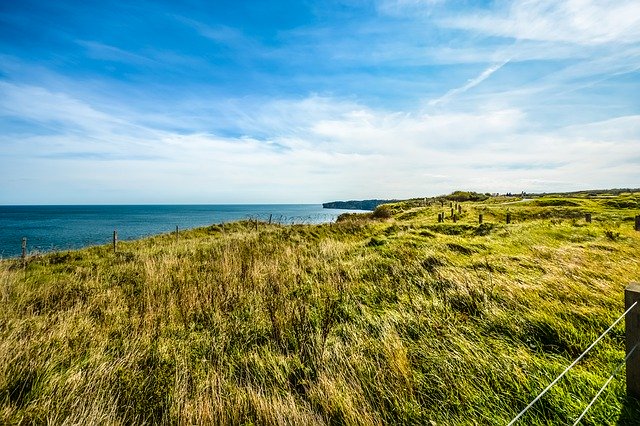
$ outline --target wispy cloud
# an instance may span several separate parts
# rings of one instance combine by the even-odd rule
[[[129,153],[121,154],[117,154],[106,152],[93,152],[86,151],[82,152],[59,152],[44,154],[36,154],[34,157],[55,160],[64,160],[99,161],[156,161],[164,158],[160,156],[151,154],[139,155]]]
[[[59,123],[73,123],[74,127],[94,130],[113,122],[113,118],[74,98],[65,93],[59,92],[54,92],[42,87],[30,85],[17,84],[0,81],[0,113],[7,115],[40,122]]]
[[[83,40],[78,40],[77,43],[86,49],[88,56],[96,59],[112,61],[129,63],[148,66],[159,66],[158,62],[151,59],[145,56],[138,54],[113,46],[93,41]]]
[[[248,38],[238,29],[224,25],[218,25],[212,26],[191,18],[187,18],[183,16],[173,16],[177,21],[195,30],[202,36],[219,43],[234,45],[243,44],[247,44]]]
[[[609,186],[632,186],[640,180],[640,165],[634,153],[640,143],[640,105],[635,96],[640,66],[640,43],[638,3],[628,1],[551,0],[490,2],[480,9],[468,9],[468,3],[422,0],[383,0],[374,3],[340,2],[298,17],[229,4],[223,14],[215,2],[192,11],[174,4],[150,5],[148,16],[112,13],[93,30],[84,18],[96,13],[91,8],[58,17],[66,31],[51,44],[37,41],[59,33],[58,27],[33,30],[28,24],[31,10],[11,4],[25,18],[10,20],[24,38],[0,41],[0,179],[12,184],[0,187],[0,203],[35,202],[316,202],[333,198],[408,197],[441,193],[460,188],[484,191],[557,190]],[[125,38],[116,22],[129,31]],[[96,194],[109,194],[110,199],[97,198]],[[117,10],[139,13],[139,8]]]
[[[4,178],[21,176],[26,169],[42,175],[89,176],[93,186],[109,188],[126,185],[125,175],[137,181],[127,192],[146,202],[161,202],[163,193],[178,193],[200,203],[215,200],[230,202],[313,202],[339,197],[394,195],[408,197],[445,192],[461,187],[485,191],[545,190],[551,182],[557,189],[578,189],[584,186],[617,185],[639,178],[637,169],[620,166],[637,144],[640,116],[628,116],[609,121],[575,125],[554,131],[529,131],[525,112],[512,109],[479,109],[465,113],[445,111],[434,114],[411,113],[373,108],[353,101],[317,96],[296,100],[286,99],[270,101],[255,109],[250,119],[239,117],[238,126],[246,128],[248,133],[269,135],[262,137],[222,137],[214,133],[198,132],[183,134],[139,124],[135,115],[125,117],[107,113],[67,94],[51,93],[39,88],[21,88],[27,93],[38,93],[38,100],[47,106],[62,99],[76,111],[91,111],[79,121],[67,120],[56,135],[25,137],[16,142],[6,135],[0,139],[6,153],[11,153],[11,162],[0,174]],[[14,183],[28,194],[43,196],[39,180]],[[67,183],[86,195],[86,180]],[[23,115],[20,109],[4,109],[2,115]],[[32,120],[51,120],[51,116],[34,112]],[[243,187],[242,193],[227,190]],[[513,139],[518,141],[518,148],[514,150]],[[90,144],[84,136],[93,135]],[[114,169],[120,177],[114,180]]]
[[[634,43],[640,41],[640,3],[634,0],[572,0],[566,1],[544,0],[517,0],[504,3],[503,9],[463,14],[457,17],[449,17],[442,20],[445,25],[468,30],[472,30],[487,34],[526,40],[565,42],[587,45],[594,45],[606,43]]]

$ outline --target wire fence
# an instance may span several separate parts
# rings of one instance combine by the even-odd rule
[[[328,213],[324,214],[302,215],[298,216],[286,215],[275,215],[264,213],[260,214],[256,214],[246,215],[243,219],[251,221],[257,221],[265,223],[271,223],[285,225],[306,225],[326,223],[331,223],[337,219],[337,215]]]
[[[599,390],[594,397],[573,424],[574,426],[578,424],[586,414],[591,407],[596,401],[605,389],[622,367],[626,365],[626,363],[634,352],[638,346],[638,344],[636,344],[621,363],[620,362],[608,379],[604,384]]]
[[[558,376],[532,401],[507,425],[512,426],[537,402],[569,371],[604,337],[634,308],[638,305],[637,300],[605,331],[576,359]],[[579,422],[604,390],[622,366],[626,364],[627,361],[635,350],[638,345],[636,345],[627,355],[625,359],[614,371],[611,376],[578,418],[573,425],[580,423]]]

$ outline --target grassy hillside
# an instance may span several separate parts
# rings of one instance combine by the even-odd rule
[[[456,222],[451,221],[449,201],[417,200],[380,207],[373,214],[349,215],[336,224],[281,226],[244,222],[183,232],[177,241],[172,234],[121,244],[119,254],[105,246],[29,258],[24,266],[20,260],[0,261],[0,423],[105,424],[338,424],[361,425],[406,424],[506,424],[623,312],[623,289],[630,281],[640,279],[640,232],[633,231],[633,217],[640,212],[640,194],[623,194],[613,197],[542,197],[526,202],[504,197],[464,203]],[[624,329],[621,324],[531,410],[520,424],[566,424],[575,419],[624,356]],[[629,424],[640,415],[638,402],[625,400],[623,371],[589,412],[583,424]],[[593,223],[584,223],[584,212],[593,213]],[[438,212],[447,212],[445,223],[437,223]],[[476,222],[479,212],[485,217],[482,226]],[[507,210],[514,222],[505,225]]]

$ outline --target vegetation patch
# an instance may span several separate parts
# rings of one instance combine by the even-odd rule
[[[456,191],[451,194],[444,197],[446,199],[451,201],[460,202],[465,202],[469,201],[478,202],[484,201],[488,199],[490,195],[488,194],[483,194],[475,192],[463,191]]]
[[[445,244],[446,248],[450,250],[467,256],[475,252],[475,251],[477,251],[472,248],[465,246],[461,244],[453,243],[449,243]]]
[[[442,257],[432,256],[428,256],[428,257],[421,261],[421,266],[427,271],[431,273],[434,272],[438,268],[445,265],[446,264]]]
[[[610,199],[605,201],[605,204],[609,207],[620,209],[636,209],[640,208],[640,197],[631,198],[631,197],[626,198]]]
[[[170,424],[261,425],[506,424],[621,314],[626,284],[640,276],[637,258],[640,236],[629,220],[637,214],[637,194],[586,194],[560,195],[520,203],[518,198],[457,194],[452,198],[417,199],[380,206],[380,212],[342,215],[335,224],[285,225],[243,221],[181,232],[178,242],[171,234],[123,243],[117,255],[107,246],[0,261],[0,424]],[[522,420],[522,425],[572,424],[624,356],[624,326],[619,325]],[[617,376],[589,412],[588,424],[634,424],[640,416],[638,401],[626,399],[624,381]],[[456,223],[449,216],[449,203],[465,203]],[[518,220],[506,225],[506,211]],[[447,212],[444,222],[438,223],[438,213]],[[584,212],[592,213],[593,222],[586,222]]]
[[[472,232],[476,229],[473,225],[465,224],[435,224],[427,226],[427,229],[440,234],[449,235],[462,235],[467,234]]]
[[[400,214],[398,217],[399,220],[407,220],[412,219],[418,217],[423,214],[425,213],[419,210],[413,210]]]
[[[135,365],[122,367],[115,370],[113,376],[113,389],[117,397],[119,415],[123,422],[131,424],[136,423],[155,424],[168,423],[170,419],[169,406],[169,400],[175,381],[175,367],[171,361],[162,359],[159,355],[153,351],[141,358]]]
[[[384,245],[386,241],[384,238],[372,237],[367,244],[367,246],[372,247],[376,247]]]
[[[486,236],[488,235],[495,230],[498,226],[494,223],[482,223],[475,229],[474,234],[474,235],[479,236]]]
[[[579,203],[573,200],[561,198],[543,198],[539,199],[533,200],[533,204],[539,207],[576,207],[580,205]]]
[[[386,205],[383,205],[376,207],[372,214],[372,217],[376,219],[388,219],[392,217],[392,211],[390,207]]]

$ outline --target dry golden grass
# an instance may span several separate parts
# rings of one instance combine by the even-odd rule
[[[515,222],[508,226],[502,223],[506,208],[493,200],[465,204],[458,222],[435,223],[440,204],[422,207],[399,203],[388,209],[392,217],[353,216],[334,225],[290,226],[238,223],[183,232],[178,242],[168,235],[123,244],[116,255],[107,246],[29,258],[24,269],[18,260],[0,262],[0,424],[263,424],[268,425],[505,424],[622,312],[624,285],[640,276],[640,235],[628,220],[637,210],[612,207],[600,199],[572,199],[572,206],[509,204]],[[581,411],[623,355],[623,333],[620,327],[534,408],[522,424],[569,423]],[[618,378],[591,411],[585,424],[625,424],[637,413],[637,403],[624,398],[624,381]],[[594,223],[588,225],[579,219],[587,211],[594,212]],[[475,224],[477,212],[484,212],[486,225]],[[638,196],[622,195],[619,200],[636,202]]]

